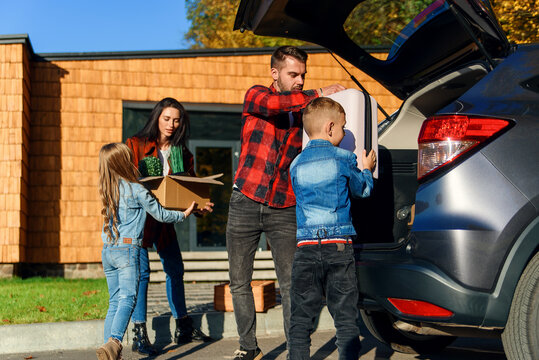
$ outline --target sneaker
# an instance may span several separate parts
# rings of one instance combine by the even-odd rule
[[[240,349],[236,350],[234,353],[234,360],[258,360],[262,359],[263,355],[263,354],[258,346],[255,350],[246,350],[242,347],[240,345]]]

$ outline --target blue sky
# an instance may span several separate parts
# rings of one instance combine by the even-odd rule
[[[186,49],[190,44],[183,38],[189,27],[184,0],[13,0],[0,0],[0,35],[28,34],[35,53],[43,53],[115,51],[165,50]]]

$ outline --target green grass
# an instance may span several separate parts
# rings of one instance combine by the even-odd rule
[[[98,319],[104,319],[108,308],[108,291],[105,279],[83,279],[43,278],[36,277],[25,279],[16,278],[8,279],[0,279],[0,325],[71,321]]]

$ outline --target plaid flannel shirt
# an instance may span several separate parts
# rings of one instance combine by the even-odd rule
[[[302,144],[302,132],[301,111],[310,101],[319,96],[315,90],[298,91],[278,93],[273,85],[269,88],[257,84],[248,90],[245,97],[242,119],[241,142],[241,150],[238,168],[235,178],[235,186],[246,196],[258,202],[277,208],[283,208],[295,205],[295,198],[291,184],[289,173],[289,167],[292,161],[301,150]]]

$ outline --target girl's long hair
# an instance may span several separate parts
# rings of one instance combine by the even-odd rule
[[[99,158],[99,192],[102,202],[102,208],[101,213],[104,219],[104,230],[107,235],[107,239],[111,242],[119,237],[119,232],[117,226],[117,220],[119,201],[119,183],[121,178],[129,182],[138,183],[138,171],[132,162],[133,155],[131,149],[126,145],[122,143],[111,143],[103,146],[100,151]]]
[[[190,122],[189,117],[185,109],[181,103],[175,99],[170,97],[167,97],[158,102],[153,109],[146,124],[134,137],[145,138],[151,141],[159,141],[160,135],[158,121],[163,110],[168,107],[178,109],[180,114],[180,125],[172,135],[169,143],[173,146],[180,146],[182,149],[185,145],[185,143],[190,134]]]

